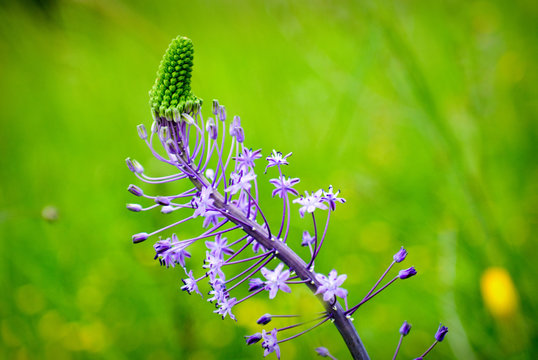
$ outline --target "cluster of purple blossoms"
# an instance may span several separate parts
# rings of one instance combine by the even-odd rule
[[[270,300],[281,292],[290,293],[294,286],[307,286],[322,302],[325,310],[305,320],[302,316],[265,314],[258,320],[258,324],[267,325],[275,319],[301,318],[298,323],[270,329],[246,337],[246,344],[261,343],[265,356],[273,352],[280,358],[279,344],[296,338],[329,321],[335,324],[346,343],[354,359],[370,359],[352,322],[354,313],[363,305],[398,280],[404,280],[416,274],[414,267],[401,270],[390,280],[378,288],[394,265],[403,261],[407,254],[404,248],[397,252],[387,269],[364,297],[353,305],[348,307],[348,291],[342,287],[347,277],[333,269],[326,274],[315,270],[315,262],[325,241],[332,212],[336,210],[337,203],[346,203],[331,186],[302,195],[294,188],[301,180],[283,175],[283,166],[288,164],[289,153],[285,155],[274,150],[266,159],[265,174],[271,168],[276,168],[276,177],[268,180],[274,187],[271,195],[282,200],[282,217],[274,222],[264,214],[259,200],[256,162],[262,158],[261,151],[245,147],[245,133],[239,117],[235,116],[227,128],[227,110],[214,99],[212,113],[213,117],[204,118],[200,106],[189,104],[182,111],[153,111],[154,120],[149,134],[144,125],[137,126],[139,135],[157,159],[169,165],[175,171],[170,175],[159,177],[149,176],[139,162],[127,158],[127,166],[139,180],[149,184],[160,184],[180,181],[187,186],[181,192],[171,195],[149,195],[136,185],[129,185],[128,191],[149,204],[145,207],[139,204],[128,204],[127,209],[136,212],[158,210],[174,218],[169,225],[152,231],[134,234],[132,239],[135,244],[155,237],[155,259],[168,268],[180,265],[185,274],[182,290],[203,296],[199,287],[203,282],[208,284],[209,301],[216,305],[216,314],[236,320],[234,310],[248,299],[266,291]],[[180,225],[200,217],[204,231],[198,236],[184,239],[175,233],[164,239],[158,236],[175,229]],[[299,236],[290,232],[291,204],[297,204],[300,217],[311,217],[312,224]],[[206,250],[203,266],[199,269],[191,268],[188,260],[191,256],[188,248],[202,245]],[[291,249],[298,244],[309,248],[310,256],[305,261]],[[319,355],[334,358],[324,347],[316,350]],[[324,228],[318,226],[317,217],[325,215]],[[443,335],[436,336],[437,341],[442,341]]]

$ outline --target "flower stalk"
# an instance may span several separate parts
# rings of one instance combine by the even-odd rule
[[[187,276],[181,289],[202,296],[198,286],[202,279],[207,279],[211,288],[209,301],[216,304],[216,314],[236,320],[233,308],[267,290],[270,300],[283,292],[292,292],[292,287],[306,285],[321,302],[325,310],[313,319],[247,336],[246,341],[248,345],[261,342],[265,356],[273,352],[280,358],[279,343],[292,340],[328,322],[335,324],[354,360],[368,360],[369,356],[353,324],[351,315],[363,304],[377,295],[398,279],[405,279],[417,274],[413,266],[402,271],[378,290],[374,291],[394,265],[403,261],[408,253],[403,248],[393,256],[394,260],[366,296],[355,306],[348,308],[348,291],[341,287],[348,276],[333,269],[326,275],[315,271],[315,261],[327,239],[329,222],[337,203],[344,204],[345,200],[330,185],[327,191],[321,190],[306,192],[301,197],[294,187],[301,181],[297,178],[285,177],[281,167],[287,165],[291,152],[285,155],[274,150],[266,160],[265,174],[270,167],[277,167],[279,178],[268,180],[275,188],[271,194],[282,199],[282,216],[273,232],[260,203],[255,162],[262,157],[261,150],[252,150],[244,146],[245,135],[239,116],[234,116],[227,130],[225,108],[214,99],[212,110],[213,118],[204,119],[202,112],[202,101],[193,94],[190,84],[193,61],[193,49],[191,41],[183,36],[173,40],[161,63],[156,82],[150,93],[150,103],[154,120],[149,134],[144,125],[137,126],[138,135],[147,145],[156,158],[174,168],[177,173],[160,177],[148,176],[141,164],[128,158],[126,164],[137,178],[148,184],[163,184],[188,179],[192,185],[186,190],[175,195],[163,196],[148,195],[137,185],[129,185],[128,191],[142,200],[153,202],[150,206],[128,204],[127,209],[138,213],[160,208],[162,213],[172,217],[182,213],[183,218],[154,231],[135,234],[132,238],[133,243],[141,243],[154,236],[165,233],[198,217],[203,218],[203,226],[206,230],[199,236],[182,240],[174,233],[170,238],[160,239],[154,244],[155,259],[168,268],[180,265]],[[290,233],[291,204],[298,204],[300,218],[310,213],[314,236],[305,230],[300,237]],[[207,247],[202,276],[195,276],[187,266],[191,255],[187,249],[201,243]],[[310,251],[310,258],[305,262],[292,248],[296,236]],[[267,325],[275,318],[297,317],[297,315],[265,315],[258,320],[258,324]],[[315,321],[315,325],[285,338],[278,338],[281,332],[287,332]],[[315,212],[328,211],[323,230],[317,223]],[[320,347],[316,350],[321,356],[334,358],[326,348]],[[436,336],[436,343],[442,340],[446,332],[443,326]],[[164,156],[155,147],[158,142],[164,150]],[[238,266],[242,267],[237,274],[232,273]],[[249,248],[255,255],[245,255]],[[239,293],[243,290],[249,291],[247,296]],[[340,303],[339,298],[344,300],[345,310]],[[395,358],[401,344],[400,338]],[[259,273],[266,279],[257,278]],[[277,260],[277,265],[268,269]]]

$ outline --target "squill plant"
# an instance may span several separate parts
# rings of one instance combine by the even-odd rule
[[[276,176],[268,181],[275,187],[271,196],[281,198],[283,208],[281,218],[276,224],[265,214],[259,201],[257,163],[262,156],[261,150],[253,150],[244,145],[245,136],[239,116],[235,116],[229,121],[225,107],[214,100],[212,106],[212,116],[205,119],[202,114],[202,101],[193,94],[190,83],[193,61],[193,46],[190,38],[178,37],[172,41],[161,62],[155,83],[149,94],[153,120],[149,134],[144,125],[138,125],[138,134],[156,158],[174,169],[171,175],[160,177],[150,177],[136,160],[126,159],[129,169],[142,181],[149,184],[159,184],[179,181],[188,186],[172,195],[147,195],[137,185],[130,185],[127,190],[152,205],[128,204],[127,209],[136,212],[158,209],[176,219],[169,225],[153,231],[135,234],[132,239],[135,244],[154,238],[155,259],[168,268],[179,265],[185,272],[183,291],[202,295],[198,285],[208,281],[210,289],[208,300],[216,305],[215,314],[235,320],[234,310],[244,302],[264,292],[272,299],[282,292],[291,292],[294,286],[307,286],[322,303],[325,311],[291,325],[271,328],[244,338],[248,345],[260,342],[265,356],[273,352],[280,358],[279,344],[296,338],[325,323],[333,323],[340,333],[354,359],[370,359],[352,321],[354,312],[392,284],[410,278],[416,274],[414,266],[401,270],[382,286],[382,282],[394,266],[404,261],[407,253],[403,246],[394,256],[387,269],[366,295],[353,305],[348,307],[348,292],[342,287],[347,277],[333,269],[327,274],[315,270],[315,262],[325,241],[331,214],[345,201],[331,185],[325,190],[306,192],[301,196],[295,188],[300,179],[284,176],[283,169],[288,163],[291,153],[284,154],[274,150],[266,158],[265,172],[276,172]],[[198,217],[203,219],[203,232],[197,237],[182,240],[174,233],[165,239],[159,236],[165,232]],[[300,217],[312,218],[311,228],[299,236],[290,233],[291,205],[297,204]],[[202,269],[189,269],[190,247],[205,246],[206,250]],[[262,325],[297,317],[293,315],[263,314],[256,322]],[[291,249],[299,244],[309,249],[310,257],[304,260]],[[420,356],[425,357],[436,343],[443,340],[447,330],[442,325],[435,336],[435,343]],[[409,333],[410,326],[406,321],[400,330],[401,335],[394,357],[398,354],[403,337]],[[326,348],[320,347],[315,350],[320,356],[334,358]],[[318,216],[324,216],[324,225],[319,227]]]

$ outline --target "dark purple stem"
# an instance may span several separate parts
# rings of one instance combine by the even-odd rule
[[[433,344],[420,356],[423,358],[435,347],[438,342],[436,339]]]

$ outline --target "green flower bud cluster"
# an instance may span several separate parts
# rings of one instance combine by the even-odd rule
[[[197,98],[192,92],[190,84],[193,61],[193,48],[192,41],[185,37],[179,36],[172,41],[162,59],[157,75],[156,81],[150,93],[150,105],[156,116],[165,117],[170,119],[177,118],[183,113],[192,113],[197,111],[202,104],[202,99]]]

